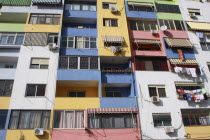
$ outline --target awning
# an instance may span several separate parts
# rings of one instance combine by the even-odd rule
[[[31,0],[0,0],[0,5],[7,6],[30,6],[31,4]]]
[[[189,39],[175,38],[165,38],[165,41],[169,47],[177,47],[192,48],[193,46],[193,45],[189,40]]]
[[[128,5],[143,6],[150,6],[148,7],[154,6],[153,3],[139,2],[128,2]]]
[[[171,63],[171,64],[180,65],[198,65],[196,60],[194,59],[183,59],[185,60],[177,59],[169,59]]]
[[[188,22],[186,23],[190,26],[191,30],[195,30],[204,31],[210,31],[210,23],[194,22]]]
[[[141,44],[160,44],[160,41],[159,40],[155,40],[143,39],[134,39],[134,43]]]
[[[88,113],[90,114],[95,113],[99,114],[100,113],[104,113],[102,114],[107,113],[138,113],[138,108],[90,108],[92,109],[88,109]]]
[[[32,0],[32,3],[35,4],[60,4],[61,2],[61,0]]]
[[[103,42],[117,43],[123,43],[124,42],[124,38],[121,36],[102,36]]]
[[[175,85],[178,86],[203,86],[203,83],[195,82],[175,82]]]

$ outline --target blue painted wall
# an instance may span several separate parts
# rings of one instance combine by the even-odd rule
[[[100,98],[100,107],[103,108],[137,108],[137,102],[135,97],[128,97],[126,98]]]
[[[103,72],[102,75],[102,83],[132,83],[132,78],[131,73],[107,73]]]
[[[57,76],[57,80],[75,80],[80,81],[78,80],[91,81],[101,81],[101,72],[98,70],[81,70],[65,69],[58,69]]]
[[[101,70],[102,70],[107,67],[117,67],[121,70],[126,70],[124,69],[130,68],[130,63],[122,64],[108,64],[102,63],[101,66]]]
[[[97,12],[95,11],[73,11],[65,10],[64,13],[64,17],[69,17],[84,18],[91,18],[96,19],[97,17]]]
[[[87,56],[98,56],[98,50],[96,49],[79,49],[65,48],[60,48],[60,55],[72,55]]]
[[[78,36],[93,37],[97,37],[97,29],[91,28],[77,28],[63,27],[62,34],[62,36]]]
[[[164,47],[166,54],[167,58],[180,58],[177,50],[180,48],[176,48],[170,49],[172,48],[167,48],[167,45],[165,41],[164,42],[164,38],[162,38]],[[185,58],[190,59],[195,59],[195,54],[193,49],[189,49],[183,48],[182,51]]]
[[[148,18],[157,19],[157,16],[155,12],[151,12],[137,11],[129,11],[128,4],[127,0],[126,2],[125,0],[126,13],[127,17],[134,18]]]

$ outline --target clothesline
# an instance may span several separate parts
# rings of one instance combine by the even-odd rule
[[[196,68],[192,68],[178,67],[174,67],[175,74],[176,73],[181,73],[185,74],[190,75],[193,77],[197,77],[197,70],[196,72],[197,69]],[[199,71],[202,76],[203,74],[202,69],[199,67]]]

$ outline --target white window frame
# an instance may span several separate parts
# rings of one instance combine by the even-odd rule
[[[85,111],[83,110],[54,110],[56,111],[60,111],[64,112],[63,119],[63,123],[62,121],[63,125],[62,123],[63,127],[64,128],[52,128],[55,129],[84,129],[85,127],[85,118],[86,120],[85,115]],[[83,112],[84,116],[83,123],[84,123],[84,127],[82,128],[75,128],[75,116],[75,112],[79,111],[77,112]],[[74,128],[65,128],[65,123],[66,125],[65,121],[66,122],[65,112],[71,112],[69,111],[74,112],[74,122],[73,120],[74,124],[73,123],[74,127]]]
[[[36,68],[31,68],[31,65],[33,65],[32,62],[33,59],[41,59],[39,61],[41,61],[43,59],[48,59],[48,68],[46,69],[41,69],[41,65],[44,65],[39,63],[41,62],[38,63],[40,64],[36,64],[40,66],[39,67],[37,69],[41,70],[39,69],[44,70],[48,70],[49,68],[50,58],[40,58],[32,57],[30,63],[30,69],[36,69]]]
[[[151,28],[151,24],[153,21],[135,21],[136,23],[136,27],[137,31],[150,31],[154,29]],[[138,24],[140,23],[138,22],[142,22],[140,24],[142,23],[144,30],[139,30]],[[150,30],[146,30],[145,28],[145,24],[149,25]],[[158,30],[158,23],[156,23],[156,29],[154,30]],[[154,22],[154,23],[155,23],[156,22]]]
[[[26,84],[26,90],[25,97],[36,97],[41,98],[42,97],[46,97],[47,84],[35,84],[30,83]],[[35,94],[35,96],[27,96],[27,85],[36,85]],[[45,95],[43,96],[37,96],[37,91],[38,85],[45,85]]]
[[[17,39],[16,41],[17,37],[18,36],[23,36],[23,42],[24,44],[25,37],[25,33],[0,33],[0,40],[2,36],[7,36],[6,42],[7,42],[6,44],[0,44],[0,46],[6,46],[4,45],[8,46],[13,45],[17,45],[18,46],[23,44],[16,44]],[[8,39],[9,37],[10,36],[14,36],[14,40],[12,44],[8,44]]]
[[[177,29],[176,24],[175,25],[175,20],[160,19],[157,20],[158,22],[159,29],[161,27],[160,24],[160,20],[162,20],[164,25],[166,26],[166,23],[164,22],[168,22],[168,23],[170,27],[169,21],[172,21],[176,31]],[[184,22],[180,20],[176,20],[177,21],[179,21],[181,26],[182,30],[177,30],[179,31],[186,31],[185,27],[183,27]],[[172,28],[167,26],[168,28],[168,30],[174,30],[174,29],[170,29]],[[183,24],[180,23],[183,22]]]
[[[171,119],[171,126],[173,126],[172,118],[171,113],[152,113],[153,125],[155,128],[160,128],[167,127],[162,124],[162,126],[155,126],[154,120],[153,117],[155,115],[159,116],[164,115],[170,115]],[[169,125],[169,127],[170,127],[170,126]]]
[[[150,87],[152,88],[156,88],[156,92],[158,97],[162,98],[166,98],[167,97],[167,93],[166,90],[165,85],[148,85],[148,91]],[[166,96],[164,97],[160,97],[159,94],[158,89],[160,88],[164,88],[165,90]],[[150,94],[150,93],[149,92],[149,94]]]
[[[103,21],[104,23],[107,19],[108,20],[108,26],[105,26],[107,25],[103,23],[104,25],[104,27],[119,27],[118,19],[109,19],[111,18],[108,19],[109,18],[104,18]],[[112,26],[112,20],[116,20],[117,22],[117,26]]]
[[[200,14],[198,15],[194,14],[197,16],[201,16],[201,13],[200,9],[192,8],[187,8],[189,14],[192,13],[200,13]],[[196,11],[197,12],[195,12],[195,11]]]
[[[117,3],[113,2],[102,2],[102,9],[104,9],[103,6],[104,4],[108,4],[109,6],[109,10],[111,6],[110,5],[117,7]]]

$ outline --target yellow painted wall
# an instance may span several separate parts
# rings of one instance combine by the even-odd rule
[[[99,56],[131,56],[130,47],[130,43],[129,39],[127,23],[126,16],[125,8],[124,4],[124,0],[97,0],[97,11],[99,11],[101,12],[98,12],[98,16],[97,20],[98,26],[98,46]],[[110,47],[104,47],[104,43],[102,40],[102,35],[113,36],[123,36],[125,41],[122,49],[122,53],[119,53],[115,54],[110,51]],[[120,11],[115,14],[112,14],[110,10],[108,9],[103,9],[102,6],[102,2],[116,2],[117,4],[117,9]],[[118,19],[118,26],[120,27],[107,27],[103,26],[103,18],[109,18]]]
[[[52,131],[48,130],[45,130],[44,135],[42,136],[35,136],[34,134],[34,130],[30,129],[32,130],[9,130],[7,131],[7,135],[6,140],[51,140]],[[25,139],[20,139],[20,138],[24,138]]]
[[[186,134],[190,134],[188,136],[189,139],[210,139],[210,126],[196,126],[194,127],[185,127],[185,130]]]
[[[26,130],[22,129],[18,130],[19,129],[13,130],[9,130],[7,131],[6,140],[51,140],[52,138],[52,128],[51,130],[53,123],[53,117],[54,113],[53,115],[54,111],[52,109],[51,112],[50,120],[49,124],[50,122],[49,127],[51,129],[45,130],[45,131],[43,136],[35,136],[34,133],[34,129],[24,129]],[[25,139],[20,139],[20,138],[24,138]]]
[[[81,109],[85,110],[83,109],[94,108],[100,108],[100,99],[96,97],[92,97],[91,99],[91,97],[81,98],[77,98],[61,97],[57,97],[55,98],[54,109],[63,109],[72,110],[70,109],[74,110]]]
[[[8,109],[10,104],[10,97],[0,97],[0,109]]]
[[[96,87],[64,87],[58,86],[56,92],[56,97],[67,97],[68,92],[71,91],[86,91],[86,97],[98,97],[98,88]]]
[[[64,15],[61,15],[60,24],[61,25],[55,25],[39,24],[29,24],[30,17],[30,13],[29,12],[28,16],[25,29],[25,32],[48,32],[55,33],[59,33],[61,32],[62,18],[63,20],[62,16]]]

